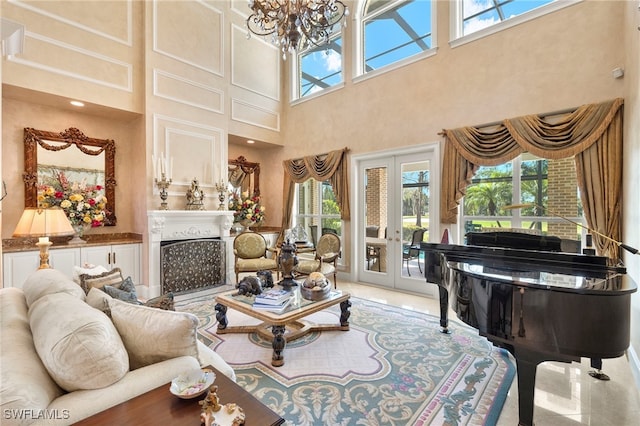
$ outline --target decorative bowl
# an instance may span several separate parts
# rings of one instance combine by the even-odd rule
[[[322,300],[328,297],[331,289],[331,285],[328,279],[322,274],[313,271],[302,284],[300,291],[302,297],[307,300],[316,301]]]
[[[170,387],[170,392],[176,396],[183,399],[191,399],[199,396],[206,392],[213,383],[216,376],[213,371],[206,369],[202,370],[198,369],[184,373],[172,380]]]

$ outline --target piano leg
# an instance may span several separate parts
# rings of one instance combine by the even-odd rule
[[[450,334],[448,327],[448,291],[446,287],[438,285],[439,292],[440,306],[440,325],[442,328],[441,332],[444,334]]]
[[[523,349],[517,349],[516,353],[512,353],[516,359],[518,386],[519,420],[518,426],[533,426],[534,400],[535,384],[537,365],[543,361],[537,353]]]
[[[606,374],[601,371],[602,369],[602,359],[598,358],[591,358],[591,363],[590,361],[591,368],[595,369],[591,371],[590,370],[588,374],[592,377],[597,378],[595,379],[606,381],[610,380],[610,377]]]

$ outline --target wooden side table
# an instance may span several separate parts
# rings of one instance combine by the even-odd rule
[[[199,397],[191,399],[181,399],[173,395],[169,390],[170,384],[168,383],[81,421],[75,424],[85,426],[91,425],[98,426],[110,425],[127,426],[155,425],[159,424],[179,426],[200,425],[200,416],[201,408],[198,402],[205,398],[206,393]],[[218,394],[221,404],[230,403],[235,403],[245,411],[245,426],[275,426],[283,424],[285,420],[262,403],[229,378],[212,367],[205,367],[214,371],[216,375],[214,384],[218,386]]]

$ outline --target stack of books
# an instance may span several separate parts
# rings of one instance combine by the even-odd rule
[[[252,304],[253,309],[262,310],[266,310],[277,313],[282,313],[287,307],[291,301],[292,294],[290,290],[278,289],[273,288],[265,291],[260,294],[256,295],[253,305]]]

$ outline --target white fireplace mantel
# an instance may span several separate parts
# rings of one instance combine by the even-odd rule
[[[230,235],[230,230],[233,224],[233,212],[229,211],[152,210],[147,212],[148,220],[148,233],[149,251],[148,255],[149,279],[148,297],[155,297],[161,294],[160,269],[160,247],[162,241],[169,241],[208,238],[218,238],[225,241],[226,251],[226,284],[233,275],[233,239]]]

